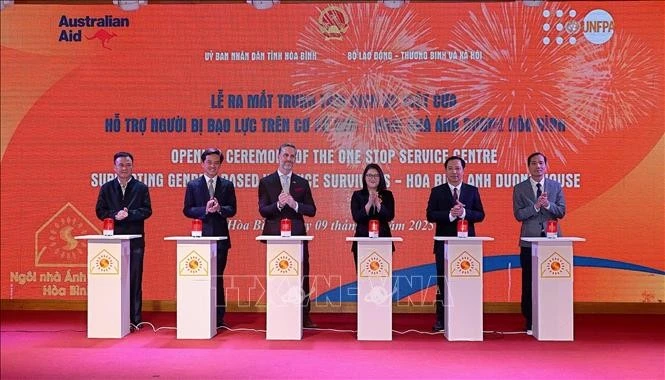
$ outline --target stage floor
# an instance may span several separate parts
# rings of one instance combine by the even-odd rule
[[[447,342],[441,333],[430,333],[434,316],[421,314],[393,314],[393,342],[363,342],[355,340],[356,314],[312,314],[320,329],[306,329],[302,341],[265,341],[265,315],[256,313],[227,313],[228,329],[221,328],[212,340],[176,340],[176,313],[145,313],[142,328],[121,339],[86,339],[86,312],[42,311],[1,311],[1,378],[122,379],[158,378],[199,379],[226,378],[366,378],[433,378],[590,379],[665,379],[665,317],[661,315],[575,315],[575,342],[540,342],[522,332],[522,318],[515,314],[485,314],[483,342]]]

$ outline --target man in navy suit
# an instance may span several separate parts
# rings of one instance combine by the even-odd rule
[[[135,329],[142,321],[142,282],[143,264],[145,244],[144,221],[151,216],[152,212],[148,187],[132,176],[134,158],[129,152],[119,152],[114,155],[114,170],[117,176],[114,180],[105,183],[100,189],[96,206],[96,215],[101,220],[108,218],[114,218],[114,234],[138,234],[142,237],[130,240],[130,320]]]
[[[281,231],[280,224],[281,219],[291,219],[292,235],[306,235],[306,228],[303,216],[313,217],[317,213],[308,180],[293,173],[293,166],[295,162],[297,150],[293,144],[285,143],[279,147],[278,155],[279,165],[277,171],[261,179],[259,183],[258,195],[259,211],[261,215],[265,220],[263,231],[263,235],[280,235]],[[312,328],[317,327],[309,315],[310,308],[309,297],[310,288],[309,283],[309,260],[308,241],[303,241],[303,260],[302,264],[303,276],[303,327]]]
[[[485,215],[478,188],[463,182],[465,162],[461,157],[451,156],[444,163],[446,174],[446,183],[432,188],[427,207],[427,220],[432,223],[436,223],[436,236],[457,236],[457,222],[465,218],[468,222],[468,236],[475,236],[475,223],[480,222],[484,219]],[[444,321],[445,291],[444,264],[444,241],[435,241],[434,249],[437,277],[436,318],[433,331],[442,331],[445,325]]]
[[[520,237],[544,237],[547,220],[557,220],[563,218],[565,214],[565,201],[561,184],[556,181],[544,177],[547,172],[547,158],[543,153],[535,152],[528,157],[527,162],[530,178],[516,185],[513,190],[513,209],[515,218],[522,223]],[[520,262],[522,270],[522,286],[521,311],[525,318],[525,328],[529,334],[532,329],[532,270],[531,243],[520,240]],[[558,234],[560,235],[561,229],[558,223]]]
[[[204,172],[202,176],[189,182],[186,189],[183,211],[184,215],[190,218],[202,220],[202,236],[228,236],[227,240],[217,241],[217,254],[216,258],[217,270],[217,308],[216,312],[217,326],[224,326],[225,302],[225,295],[223,275],[227,262],[228,251],[231,247],[227,218],[233,217],[236,213],[236,197],[233,183],[218,176],[218,171],[223,160],[223,156],[220,150],[215,148],[207,148],[201,155],[202,167]]]

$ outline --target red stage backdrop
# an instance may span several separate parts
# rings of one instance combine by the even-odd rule
[[[349,204],[352,192],[360,187],[362,168],[371,161],[381,165],[397,201],[393,234],[404,238],[394,257],[399,302],[415,305],[433,302],[433,226],[424,219],[430,189],[444,181],[443,161],[452,154],[467,159],[466,181],[479,187],[487,216],[477,233],[497,239],[485,246],[485,301],[519,302],[518,223],[512,215],[512,187],[526,177],[526,155],[538,150],[549,157],[550,174],[564,185],[568,212],[562,223],[565,235],[586,237],[588,242],[576,245],[575,297],[577,301],[630,302],[661,302],[665,296],[664,213],[664,6],[660,1],[620,2],[563,2],[523,1],[502,3],[410,3],[394,10],[377,2],[351,3],[280,4],[264,11],[246,4],[148,5],[130,13],[112,5],[13,5],[1,10],[2,204],[1,299],[46,299],[81,300],[86,298],[86,245],[72,236],[99,233],[102,228],[93,211],[100,185],[112,178],[112,155],[119,150],[133,152],[137,177],[150,186],[154,212],[146,226],[144,300],[175,300],[175,244],[163,241],[164,236],[189,234],[190,221],[181,214],[186,182],[201,174],[200,150],[217,146],[224,152],[223,175],[235,182],[239,212],[231,221],[233,245],[227,267],[229,300],[242,306],[263,303],[264,246],[254,240],[263,225],[257,209],[258,179],[276,169],[276,148],[283,142],[294,142],[300,149],[296,172],[309,178],[319,212],[310,221],[313,299],[331,302],[354,300],[344,289],[355,280],[350,245],[343,240],[354,233]]]

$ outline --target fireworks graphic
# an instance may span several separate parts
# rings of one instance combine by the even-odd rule
[[[452,68],[442,76],[443,86],[458,97],[455,114],[459,115],[460,128],[454,139],[465,145],[473,140],[487,146],[496,146],[504,166],[515,169],[523,167],[523,158],[533,151],[544,151],[566,163],[566,154],[578,151],[579,144],[586,144],[587,138],[595,134],[597,124],[588,122],[600,118],[601,97],[593,82],[596,77],[605,75],[605,70],[599,66],[600,59],[579,59],[582,32],[579,27],[582,16],[570,8],[573,4],[545,2],[551,12],[543,7],[524,6],[518,2],[500,4],[490,7],[482,4],[480,14],[471,12],[467,20],[460,21],[453,29],[449,50],[461,52],[480,52],[483,59],[460,59],[451,61]],[[480,118],[493,118],[501,123],[490,123]]]
[[[654,302],[656,297],[655,296],[654,292],[651,290],[644,290],[641,295],[642,297],[642,302],[645,303],[649,303]]]
[[[414,13],[405,9],[392,10],[375,3],[344,4],[334,8],[335,31],[344,30],[337,38],[326,38],[327,34],[322,31],[321,19],[330,21],[331,17],[312,18],[301,35],[298,45],[301,49],[316,52],[318,59],[314,61],[299,62],[294,77],[294,85],[299,91],[316,99],[316,104],[307,110],[313,117],[315,130],[325,135],[333,148],[362,150],[386,148],[397,149],[414,145],[420,128],[418,118],[425,110],[419,99],[435,90],[435,84],[430,71],[433,65],[432,61],[400,59],[402,52],[433,50],[432,39],[428,37],[429,31],[428,20],[419,19]],[[316,8],[320,14],[329,15],[332,10]],[[349,24],[338,25],[347,19]]]
[[[634,127],[640,118],[647,116],[656,108],[662,81],[662,71],[659,67],[655,53],[643,42],[623,32],[618,32],[605,45],[584,44],[580,46],[581,52],[573,60],[573,65],[585,67],[591,64],[595,70],[585,72],[574,70],[567,72],[566,82],[582,83],[586,80],[585,90],[569,98],[568,106],[576,113],[587,112],[589,108],[584,105],[585,99],[590,99],[595,108],[589,121],[593,125],[593,129],[599,133]]]

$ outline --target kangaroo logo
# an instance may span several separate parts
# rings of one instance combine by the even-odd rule
[[[85,36],[89,40],[96,39],[100,40],[103,48],[110,50],[112,50],[111,48],[106,46],[106,43],[112,38],[118,35],[113,32],[108,32],[104,29],[100,29],[91,37]]]

